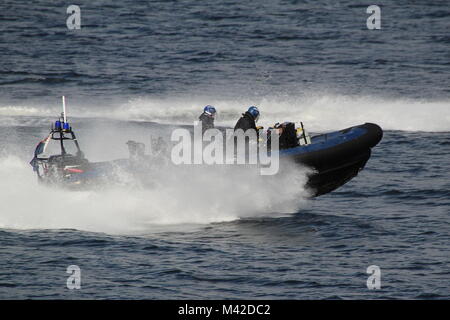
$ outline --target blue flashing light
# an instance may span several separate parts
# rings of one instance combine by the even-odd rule
[[[70,130],[70,127],[68,122],[65,122],[63,125],[63,129],[66,130]]]
[[[55,123],[55,130],[60,130],[61,128],[61,121],[57,120]]]

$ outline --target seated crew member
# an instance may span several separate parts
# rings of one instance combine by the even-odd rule
[[[285,149],[294,147],[298,146],[298,141],[296,133],[295,124],[292,122],[285,122],[281,124],[277,123],[274,127],[276,131],[277,129],[279,136],[279,149]]]
[[[207,129],[211,129],[214,128],[214,120],[216,113],[216,108],[210,105],[208,105],[204,107],[203,113],[199,116],[199,120],[201,121],[202,125],[202,133],[204,133]]]

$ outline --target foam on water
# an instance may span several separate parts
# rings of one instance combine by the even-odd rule
[[[423,101],[403,99],[387,99],[371,97],[366,97],[314,94],[316,95],[293,97],[268,96],[257,101],[249,99],[233,100],[219,100],[204,98],[191,99],[159,100],[141,98],[133,100],[115,113],[121,117],[169,122],[174,121],[187,122],[198,115],[200,107],[206,104],[214,104],[219,110],[219,121],[232,126],[248,105],[259,105],[261,112],[261,123],[267,125],[284,121],[303,121],[311,130],[318,131],[336,130],[366,122],[374,122],[380,125],[386,130],[423,131],[435,132],[442,131],[450,131],[450,101]]]
[[[27,229],[50,229],[67,228],[108,233],[131,234],[149,231],[156,225],[203,224],[233,220],[245,217],[278,216],[296,212],[306,200],[307,192],[304,188],[307,170],[298,167],[290,169],[288,174],[265,178],[248,170],[233,171],[226,168],[193,170],[189,168],[159,170],[153,175],[152,187],[143,187],[125,175],[122,183],[88,191],[71,191],[47,187],[38,184],[29,164],[14,156],[0,157],[0,228]]]
[[[378,124],[386,130],[441,132],[450,131],[450,100],[419,100],[400,98],[385,98],[366,96],[355,96],[332,94],[323,94],[318,92],[299,95],[271,95],[256,99],[248,98],[219,98],[211,96],[186,96],[167,98],[143,97],[133,98],[124,103],[111,104],[100,108],[89,103],[85,104],[75,101],[69,101],[70,115],[80,117],[104,117],[123,120],[152,121],[166,123],[179,123],[190,124],[197,119],[204,105],[209,104],[215,105],[219,112],[217,124],[232,126],[246,108],[250,105],[256,105],[260,107],[261,114],[260,123],[265,126],[272,125],[277,122],[290,121],[303,121],[310,131],[320,132],[332,130],[336,130],[366,122],[373,122]],[[0,113],[3,117],[0,125],[22,125],[17,121],[12,121],[11,116],[37,116],[52,117],[60,113],[60,108],[56,103],[53,107],[43,106],[0,106]]]

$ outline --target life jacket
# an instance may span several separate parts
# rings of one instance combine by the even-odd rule
[[[295,124],[296,123],[290,122],[285,122],[278,126],[282,128],[282,132],[279,138],[279,149],[285,149],[294,147],[298,146],[298,141],[296,133]]]
[[[257,129],[254,117],[253,117],[248,111],[243,114],[242,115],[242,116],[237,122],[234,128],[234,132],[235,131],[238,129],[242,129],[244,132],[250,129],[254,129],[257,133]]]
[[[205,113],[202,113],[199,118],[202,124],[202,133],[204,133],[207,129],[211,129],[214,128],[214,118],[209,115]]]

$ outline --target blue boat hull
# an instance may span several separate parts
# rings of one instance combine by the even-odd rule
[[[383,131],[378,125],[371,123],[364,124],[333,132],[312,137],[311,144],[304,146],[300,146],[280,151],[280,159],[288,159],[300,164],[313,168],[315,172],[309,177],[308,186],[312,191],[313,195],[317,196],[328,193],[343,185],[358,174],[364,167],[371,155],[371,149],[381,141],[383,135]]]

